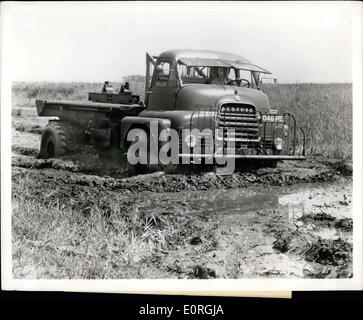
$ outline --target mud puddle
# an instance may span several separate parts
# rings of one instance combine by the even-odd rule
[[[351,211],[352,181],[348,178],[341,178],[333,182],[325,183],[306,183],[293,186],[272,186],[268,187],[262,186],[257,186],[233,189],[214,189],[206,191],[200,191],[172,193],[172,192],[159,195],[160,199],[164,198],[173,199],[188,203],[199,202],[204,202],[203,207],[202,214],[216,214],[223,220],[241,221],[252,222],[266,211],[272,210],[277,210],[291,222],[300,220],[302,216],[310,217],[313,215],[325,214],[327,216],[332,216],[334,220],[345,218],[351,218],[352,213]],[[144,198],[139,195],[139,199]]]
[[[163,194],[156,197],[167,200],[200,205],[195,213],[199,216],[213,217],[220,221],[209,228],[213,236],[213,246],[204,234],[208,224],[207,222],[202,231],[191,235],[187,244],[168,254],[163,264],[164,268],[177,274],[179,278],[235,278],[254,277],[339,278],[352,276],[352,208],[351,204],[352,184],[350,178],[342,178],[332,183],[301,184],[291,187],[255,187],[230,190],[212,190],[189,193],[185,192]],[[139,202],[143,197],[139,195]]]
[[[282,187],[254,188],[252,191],[250,188],[229,190],[215,190],[206,195],[206,212],[217,212],[225,218],[237,215],[243,219],[260,212],[272,209],[279,211],[290,220],[296,219],[306,214],[318,214],[323,212],[336,218],[347,218],[351,217],[351,181],[347,179],[341,179],[333,183],[324,183],[304,184],[296,186]]]

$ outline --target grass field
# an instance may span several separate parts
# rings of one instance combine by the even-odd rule
[[[352,84],[278,84],[276,85],[265,85],[264,90],[270,99],[272,108],[291,113],[296,117],[299,126],[303,128],[306,134],[307,150],[309,154],[327,157],[351,158],[352,154]],[[51,99],[87,100],[89,91],[100,91],[103,83],[30,83],[18,82],[13,84],[13,89],[12,93],[14,114],[22,113],[22,117],[14,121],[14,126],[26,131],[28,126],[32,131],[40,129],[39,120],[31,110],[27,111],[30,118],[24,117],[26,112],[20,108],[34,106],[34,100],[38,98]],[[131,90],[143,99],[144,93],[143,76],[129,76],[124,79],[130,82]],[[115,82],[114,86],[117,90],[121,84]]]
[[[304,129],[307,138],[308,154],[320,155],[328,157],[351,158],[352,154],[352,84],[280,84],[265,86],[265,91],[269,98],[272,107],[282,111],[289,112],[295,115],[298,124]]]

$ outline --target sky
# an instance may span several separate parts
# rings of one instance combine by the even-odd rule
[[[255,3],[245,2],[182,2],[178,3],[162,2],[126,2],[34,3],[6,3],[2,8],[2,16],[5,20],[6,44],[9,54],[9,67],[13,81],[85,81],[89,82],[110,81],[121,81],[123,76],[145,73],[145,51],[155,55],[169,49],[204,49],[230,52],[246,57],[254,63],[272,72],[279,82],[352,82],[352,3],[346,2]]]

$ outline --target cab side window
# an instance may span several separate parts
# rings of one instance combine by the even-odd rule
[[[156,65],[155,70],[154,85],[157,86],[168,86],[168,84],[170,73],[170,64],[169,62],[161,61]]]

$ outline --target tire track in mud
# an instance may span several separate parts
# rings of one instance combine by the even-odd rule
[[[308,228],[296,228],[285,220],[278,211],[268,210],[261,215],[257,214],[253,224],[240,223],[238,219],[232,227],[222,223],[208,223],[201,233],[195,232],[189,239],[194,240],[176,248],[159,261],[158,267],[180,278],[197,278],[201,279],[224,278],[249,278],[284,277],[291,278],[295,277],[302,278],[349,278],[353,277],[352,268],[352,258],[351,229],[337,238],[329,239],[320,237]],[[347,221],[352,219],[335,219],[339,221]],[[321,221],[321,216],[315,219]]]
[[[353,274],[352,266],[353,258],[352,254],[353,250],[352,239],[352,218],[344,218],[338,219],[328,214],[323,213],[319,214],[305,214],[296,220],[304,223],[299,225],[290,223],[284,224],[280,223],[281,216],[279,212],[273,211],[266,221],[264,228],[264,233],[274,237],[272,248],[278,252],[302,258],[305,261],[310,263],[309,267],[303,269],[303,276],[311,278],[351,278]],[[339,237],[335,238],[323,238],[315,232],[324,229],[334,229],[340,233]]]
[[[201,172],[194,174],[165,174],[161,172],[130,177],[123,177],[110,167],[103,169],[86,167],[75,163],[69,160],[57,159],[35,159],[31,157],[23,156],[15,156],[12,161],[14,178],[15,177],[25,171],[36,180],[41,180],[45,177],[52,180],[54,185],[63,184],[81,186],[93,188],[97,187],[105,190],[139,192],[147,191],[156,192],[177,192],[185,190],[193,191],[198,190],[221,189],[227,189],[245,187],[256,184],[263,185],[278,186],[291,185],[297,183],[306,183],[334,181],[342,173],[337,169],[330,166],[319,163],[313,163],[308,165],[299,163],[283,163],[276,169],[262,169],[252,172],[236,172],[232,175],[224,176],[218,175],[212,172]],[[100,174],[102,175],[95,175],[95,171]],[[30,151],[25,150],[27,154]]]

